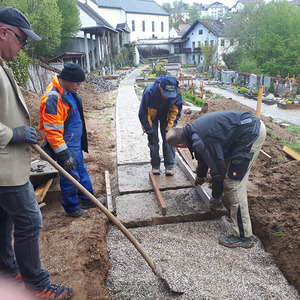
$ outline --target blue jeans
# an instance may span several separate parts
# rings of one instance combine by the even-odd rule
[[[9,276],[15,276],[20,272],[26,287],[37,289],[44,288],[50,285],[49,272],[46,270],[41,269],[41,264],[39,254],[39,238],[42,225],[42,217],[34,192],[32,184],[28,181],[24,186],[0,187],[0,273]],[[12,247],[12,236],[14,226],[14,251]]]
[[[79,197],[82,202],[89,203],[90,201],[88,197],[75,187],[73,183],[72,183],[62,175],[60,173],[60,186],[63,199],[62,204],[66,212],[72,212],[78,210],[80,206],[77,197]],[[83,154],[81,149],[76,150],[70,147],[69,148],[72,156],[75,161],[76,165],[75,164],[75,169],[70,171],[69,174],[74,178],[93,195],[94,194],[91,181],[88,173],[87,168],[84,162]],[[59,164],[63,166],[63,163],[58,161]]]
[[[162,138],[163,155],[164,159],[164,164],[165,168],[172,168],[174,167],[175,155],[175,148],[170,146],[166,141],[166,132],[165,128],[168,125],[161,121],[160,122],[160,130]],[[159,153],[159,140],[156,141],[153,146],[148,143],[148,147],[150,148],[150,152],[151,162],[152,167],[159,167],[161,161]],[[153,128],[158,137],[158,120],[154,120],[153,123]]]

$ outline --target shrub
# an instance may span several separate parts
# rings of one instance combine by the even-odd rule
[[[243,87],[239,89],[238,92],[238,93],[243,94],[248,93],[248,89],[244,87]]]
[[[256,97],[258,95],[258,91],[254,91],[253,95],[254,94]]]
[[[274,93],[274,83],[272,80],[271,83],[268,89],[266,90],[270,93]]]
[[[298,85],[296,89],[296,94],[299,95],[300,95],[300,85]]]

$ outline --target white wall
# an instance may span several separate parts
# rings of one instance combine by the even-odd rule
[[[169,17],[167,16],[152,15],[144,14],[132,14],[128,13],[127,16],[127,23],[131,31],[131,42],[135,41],[139,39],[151,39],[153,35],[159,39],[162,38],[168,38],[169,36]],[[135,23],[135,31],[132,30],[132,23],[133,19]],[[145,21],[145,31],[143,31],[142,25],[142,21]],[[154,33],[152,30],[152,21],[154,21]],[[161,30],[161,22],[163,22],[163,33]]]

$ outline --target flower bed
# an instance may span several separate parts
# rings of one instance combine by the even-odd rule
[[[300,109],[300,104],[290,104],[283,102],[285,103],[277,103],[277,107],[282,109],[289,110]]]

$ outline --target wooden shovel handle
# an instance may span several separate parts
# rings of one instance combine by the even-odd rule
[[[155,264],[146,251],[142,246],[136,239],[125,227],[107,208],[103,205],[87,190],[76,180],[64,169],[46,153],[42,150],[40,146],[36,144],[30,144],[31,147],[36,151],[55,168],[65,177],[71,182],[84,194],[90,199],[92,203],[100,209],[108,218],[108,219],[114,223],[141,254],[151,268],[155,275],[161,278],[161,274],[156,268]]]

